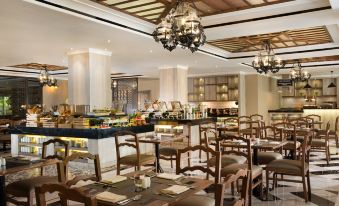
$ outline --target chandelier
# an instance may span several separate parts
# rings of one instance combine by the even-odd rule
[[[41,70],[39,80],[40,78],[40,83],[42,86],[46,86],[47,85],[49,87],[57,87],[57,80],[49,74],[47,70],[47,66],[44,66],[44,69]]]
[[[200,46],[204,45],[206,38],[201,22],[201,18],[197,15],[197,9],[193,1],[193,0],[191,4],[184,0],[177,0],[174,8],[172,8],[165,18],[162,19],[160,24],[158,25],[153,33],[153,36],[156,42],[161,42],[164,48],[170,51],[174,50],[178,45],[185,49],[189,49],[193,52],[197,51]]]
[[[280,69],[283,69],[285,65],[283,61],[280,58],[276,57],[272,48],[269,40],[264,40],[263,43],[263,50],[259,52],[257,56],[255,58],[252,63],[252,67],[259,73],[263,73],[267,74],[269,71],[273,73],[277,73]]]
[[[311,74],[306,71],[302,69],[300,62],[294,64],[292,69],[291,72],[291,79],[295,82],[304,82],[309,80],[311,76]]]

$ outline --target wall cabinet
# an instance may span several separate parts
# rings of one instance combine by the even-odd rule
[[[226,75],[222,76],[212,76],[204,77],[188,78],[188,101],[191,102],[214,101],[238,101],[239,93],[239,75]]]

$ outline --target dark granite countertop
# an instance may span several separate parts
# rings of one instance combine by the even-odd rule
[[[268,110],[269,113],[303,113],[305,109],[306,110],[337,110],[337,108],[329,108],[331,109],[323,108],[307,108],[301,109],[285,108],[280,108],[282,109]]]
[[[118,131],[126,130],[131,131],[135,133],[140,133],[153,132],[154,130],[154,125],[150,124],[141,126],[121,127],[114,127],[105,129],[97,128],[82,129],[66,128],[48,128],[26,127],[15,127],[10,129],[10,133],[13,134],[25,134],[38,135],[46,136],[69,137],[74,137],[92,139],[99,139],[111,137]]]

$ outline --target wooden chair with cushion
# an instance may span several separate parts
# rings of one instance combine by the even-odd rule
[[[215,141],[215,138],[216,140],[218,134],[217,133],[217,127],[216,122],[215,122],[211,120],[207,120],[202,122],[199,124],[199,145],[204,145],[202,144],[208,145],[209,145],[211,141]],[[206,140],[205,135],[207,133],[203,133],[206,131],[214,131],[214,133],[210,132],[207,134],[211,134],[213,135],[209,136],[208,140]],[[199,151],[199,157],[201,160],[202,156],[201,151]],[[206,143],[207,141],[207,144]]]
[[[260,188],[260,194],[262,197],[263,184],[263,180],[262,182],[263,177],[262,172],[263,174],[263,170],[260,166],[252,164],[252,156],[251,139],[247,139],[243,137],[235,136],[229,136],[227,137],[229,141],[242,141],[238,144],[240,144],[241,150],[237,149],[234,149],[234,147],[231,147],[230,144],[224,143],[226,144],[220,143],[221,148],[226,146],[232,148],[229,150],[223,151],[224,154],[232,154],[245,157],[247,161],[246,163],[242,164],[234,163],[236,164],[231,164],[221,169],[221,177],[225,177],[231,174],[235,174],[239,169],[247,169],[251,171],[250,178],[251,180],[249,185],[250,191],[259,186]],[[249,205],[251,205],[251,198],[249,200]],[[232,191],[234,194],[234,188],[232,186]],[[250,197],[252,193],[251,191],[250,195]]]
[[[336,143],[336,147],[337,149],[336,154],[338,154],[339,142],[339,136],[338,138],[339,130],[339,116],[337,116],[335,121],[334,130],[330,130],[329,133],[329,139],[334,139]],[[318,129],[317,131],[316,129],[317,136],[325,137],[324,136],[326,135],[327,131],[323,129]]]
[[[41,176],[34,177],[27,179],[18,181],[8,184],[6,188],[7,200],[9,202],[18,205],[29,205],[29,206],[33,205],[34,193],[34,188],[37,186],[48,183],[55,183],[59,182],[59,181],[58,177],[48,176],[43,176],[43,168],[41,168]],[[43,143],[42,150],[42,158],[45,159],[57,159],[61,160],[65,159],[68,155],[68,143],[59,139],[52,139]],[[47,153],[47,146],[51,144],[55,144],[56,143],[60,144],[59,145],[59,146],[63,146],[65,151],[64,156],[61,156],[55,153],[54,155],[48,156]],[[19,197],[23,197],[27,198],[27,201],[20,201],[16,199]]]
[[[329,165],[330,159],[331,159],[330,150],[329,140],[330,128],[330,122],[328,122],[326,126],[325,133],[325,134],[322,133],[318,135],[318,133],[312,140],[312,145],[311,143],[312,151],[323,151],[325,152],[327,165]]]
[[[269,141],[283,141],[283,130],[275,127],[270,126],[266,126],[263,128],[263,136],[261,139]],[[258,154],[258,164],[261,165],[266,165],[270,163],[271,161],[279,159],[283,159],[282,152],[282,150],[278,151],[259,151]]]
[[[221,133],[220,133],[219,137],[221,135],[234,134],[232,135],[237,134],[238,134],[239,128],[239,119],[234,117],[235,118],[231,117],[233,118],[226,118],[223,123],[224,123],[224,127],[227,129]]]
[[[37,206],[47,206],[46,199],[45,197],[46,193],[52,193],[57,192],[60,197],[62,197],[65,202],[62,203],[63,206],[67,206],[67,200],[70,200],[82,203],[86,206],[95,206],[97,205],[97,201],[95,197],[95,196],[87,194],[83,191],[78,188],[71,188],[66,185],[62,184],[50,183],[51,184],[46,184],[38,186],[35,189],[36,198]]]
[[[219,136],[216,140],[216,151],[220,151],[221,153],[221,168],[223,168],[234,163],[243,164],[247,162],[247,157],[227,152],[225,149],[227,149],[221,146],[224,141],[230,140],[230,137],[236,136],[238,135],[234,135],[228,134],[229,135],[225,135]],[[215,163],[216,159],[213,157],[208,160],[209,161],[209,165],[213,166]]]
[[[197,171],[197,170],[205,173],[214,177],[214,182],[216,186],[220,181],[220,159],[221,153],[217,152],[212,149],[208,147],[197,145],[198,146],[183,148],[185,149],[179,149],[178,152],[176,164],[176,174],[184,174],[189,171]],[[198,165],[190,166],[182,166],[181,161],[181,159],[182,155],[191,152],[199,151],[200,150],[207,153],[208,153],[216,158],[216,162],[214,171],[209,168],[211,167],[196,166]],[[194,195],[186,198],[180,201],[175,205],[177,206],[215,206],[215,200],[216,199],[201,195]]]
[[[249,194],[250,173],[250,171],[242,169],[239,169],[236,174],[231,174],[224,178],[223,179],[221,183],[217,185],[215,199],[216,199],[215,206],[247,206]],[[224,199],[225,188],[229,188],[236,183],[240,178],[242,181],[242,187],[241,191],[240,198],[231,198],[234,200]]]
[[[170,161],[171,167],[172,169],[173,167],[173,161],[176,161],[177,157],[177,152],[179,147],[177,147],[174,145],[172,145],[176,143],[175,142],[171,142],[169,146],[164,146],[159,149],[160,157],[160,159],[166,160]],[[189,146],[189,139],[187,142],[187,146]],[[188,165],[190,162],[188,157],[188,159]],[[188,138],[187,136],[183,138]],[[186,141],[181,141],[184,142]]]
[[[288,122],[283,122],[285,123],[279,123],[272,125],[276,128],[282,129],[283,135],[283,140],[287,141],[287,144],[284,145],[283,149],[285,152],[285,156],[287,156],[287,152],[291,152],[290,153],[293,159],[295,159],[297,158],[297,154],[301,145],[301,142],[296,140],[298,139],[297,138],[296,125],[293,124]]]
[[[320,115],[310,114],[312,115],[308,115],[305,117],[313,120],[314,128],[317,126],[319,127],[316,129],[320,129],[322,128],[322,124],[321,117]]]
[[[246,116],[240,116],[238,121],[239,127],[238,133],[239,137],[240,135],[245,137],[248,138],[253,139],[259,131],[258,129],[260,128],[260,121],[253,121],[250,117]]]
[[[89,181],[89,180],[98,182],[102,180],[101,172],[100,159],[98,154],[94,155],[89,153],[73,153],[73,154],[65,158],[63,162],[58,164],[58,173],[62,178],[62,182],[69,186],[75,185],[80,181]],[[94,174],[73,174],[70,171],[70,163],[73,162],[78,161],[81,160],[93,161],[94,165]],[[72,174],[72,177],[68,176]]]
[[[155,161],[155,156],[153,155],[141,154],[139,144],[139,140],[136,134],[132,132],[128,131],[120,131],[115,134],[116,158],[117,156],[117,174],[120,175],[121,167],[121,165],[134,166],[136,171],[137,170],[139,171],[143,165],[153,164]],[[125,148],[124,147],[132,148],[136,150],[136,152],[137,153],[124,156],[121,156],[121,148]],[[134,143],[124,142],[121,140],[126,138],[126,136],[132,137],[134,140]]]
[[[312,140],[313,139],[306,135],[304,137],[304,141],[302,145],[301,155],[301,159],[299,160],[282,159],[273,161],[266,166],[266,197],[268,196],[269,186],[269,180],[273,180],[273,189],[276,185],[278,180],[278,174],[282,175],[280,181],[298,182],[303,184],[303,189],[304,197],[306,202],[311,199],[310,171],[309,170],[309,158]],[[293,176],[299,176],[303,180],[299,181],[294,179],[284,179],[284,175]],[[273,174],[273,179],[268,175],[271,173]]]

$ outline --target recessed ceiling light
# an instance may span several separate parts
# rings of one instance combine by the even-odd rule
[[[73,50],[73,48],[70,48],[70,50]]]
[[[105,48],[105,51],[107,51],[107,48]]]
[[[152,53],[154,51],[151,50],[148,52]]]
[[[218,65],[215,65],[216,68],[218,68]]]
[[[107,43],[111,43],[111,40],[107,40]]]

